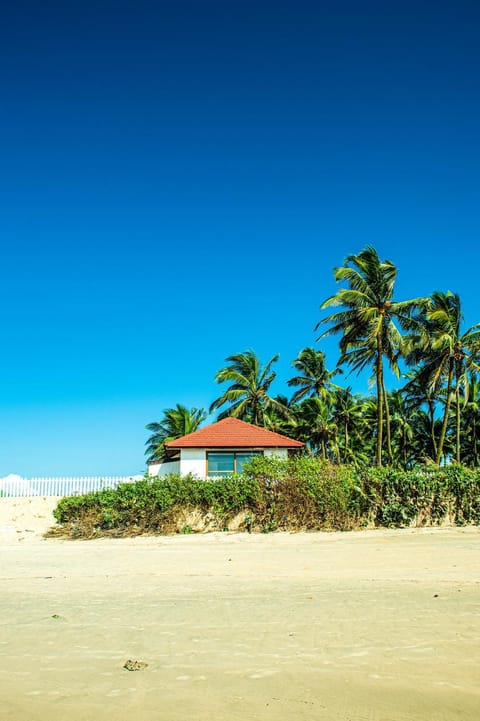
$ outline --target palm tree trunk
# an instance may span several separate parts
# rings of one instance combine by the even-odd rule
[[[394,464],[393,463],[393,456],[391,444],[391,428],[388,398],[385,388],[383,388],[384,406],[385,410],[386,430],[387,451],[390,465]]]
[[[341,456],[340,449],[338,441],[338,437],[334,445],[333,449],[335,454],[336,462],[339,466],[341,463]]]
[[[428,401],[429,416],[430,422],[430,430],[433,449],[435,456],[437,452],[437,445],[435,435],[435,426],[434,409],[434,405],[432,401]]]
[[[443,447],[447,429],[448,419],[450,409],[451,397],[450,399],[453,377],[453,363],[450,359],[450,365],[447,386],[447,394],[445,407],[444,414],[440,436],[437,448],[436,463],[439,466],[443,453]]]
[[[344,457],[344,463],[347,463],[348,453],[349,436],[348,433],[348,423],[349,422],[345,421],[344,426],[344,440],[345,444]]]
[[[472,435],[473,437],[473,463],[474,467],[477,467],[478,463],[477,439],[476,426],[476,420],[474,416],[473,423]]]
[[[324,439],[322,438],[321,442],[322,456],[323,460],[326,460],[326,448]]]
[[[380,333],[377,337],[377,348],[376,371],[377,399],[377,434],[376,457],[376,463],[377,467],[382,467],[383,426],[383,352],[381,336]]]
[[[460,434],[460,419],[461,415],[460,406],[460,398],[458,378],[457,377],[456,384],[455,392],[456,398],[456,406],[455,410],[456,416],[456,461],[459,465],[461,462]]]
[[[257,399],[255,398],[253,402],[252,408],[253,424],[255,425],[259,425],[259,409]]]

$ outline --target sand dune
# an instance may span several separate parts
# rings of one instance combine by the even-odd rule
[[[88,541],[43,540],[40,534],[50,522],[52,501],[0,499],[1,582],[0,685],[2,721],[117,721],[254,720],[437,721],[478,720],[480,713],[479,670],[480,652],[480,530],[471,528],[319,534],[234,535],[226,534]],[[122,667],[127,659],[145,661],[148,667],[131,673]]]

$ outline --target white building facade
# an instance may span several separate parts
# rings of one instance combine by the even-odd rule
[[[227,474],[218,472],[217,468],[215,473],[211,468],[212,464],[212,456],[223,455],[226,462],[230,462],[230,453],[234,453],[234,464],[240,454],[251,457],[254,455],[262,455],[274,457],[284,460],[288,458],[288,449],[282,448],[273,448],[254,450],[246,448],[240,449],[233,449],[229,452],[224,449],[208,449],[186,448],[181,450],[179,459],[149,464],[148,469],[150,476],[164,477],[170,474],[179,474],[183,476],[190,474],[198,478],[217,477]],[[235,468],[230,468],[228,474],[236,472]]]

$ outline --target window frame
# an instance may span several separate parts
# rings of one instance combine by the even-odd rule
[[[222,478],[227,477],[230,475],[237,475],[237,454],[242,455],[259,456],[264,455],[263,449],[225,449],[213,450],[206,450],[206,478]],[[233,455],[234,464],[233,465],[233,471],[226,473],[209,474],[209,454],[216,455]]]

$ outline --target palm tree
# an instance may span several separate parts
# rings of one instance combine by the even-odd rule
[[[471,374],[469,378],[467,393],[465,393],[464,408],[462,415],[462,454],[463,462],[473,467],[478,467],[480,458],[480,383],[477,377]]]
[[[332,461],[335,458],[338,462],[338,446],[336,441],[337,433],[337,427],[332,417],[332,411],[331,402],[320,399],[316,397],[311,397],[306,399],[298,406],[297,413],[297,437],[306,443],[313,453],[320,448],[323,460],[326,460],[328,456]]]
[[[377,395],[370,395],[360,396],[359,401],[361,417],[357,439],[355,446],[355,456],[356,462],[361,456],[361,465],[365,466],[374,464],[376,456],[378,408],[377,401]]]
[[[280,402],[268,395],[268,391],[277,374],[272,370],[272,366],[278,359],[278,355],[273,356],[263,368],[260,361],[252,349],[242,353],[233,355],[226,358],[228,365],[218,371],[215,377],[217,383],[231,383],[224,393],[211,404],[210,412],[229,404],[219,415],[219,420],[230,416],[248,421],[256,425],[265,425],[265,412],[274,408],[278,413],[288,416],[289,410]]]
[[[350,386],[346,388],[338,388],[333,394],[333,411],[332,418],[337,427],[342,430],[342,439],[339,445],[342,449],[343,463],[356,462],[355,454],[351,446],[351,439],[352,433],[358,433],[363,420],[362,415],[362,405],[360,399],[352,393]]]
[[[429,412],[422,408],[418,407],[413,410],[412,414],[414,418],[414,434],[412,440],[412,446],[413,460],[416,465],[429,465],[434,464],[437,452],[436,438],[440,435],[441,420],[437,418],[432,419]]]
[[[423,298],[395,303],[393,296],[396,273],[396,266],[389,260],[381,261],[376,250],[369,245],[357,255],[349,255],[342,266],[335,269],[334,274],[336,281],[347,281],[348,287],[339,290],[322,304],[321,309],[340,306],[341,310],[321,320],[317,325],[317,329],[322,324],[328,323],[332,326],[319,337],[322,338],[330,334],[341,333],[340,344],[341,356],[338,364],[346,363],[358,372],[373,364],[375,375],[377,395],[377,430],[376,461],[377,467],[382,465],[384,401],[385,388],[384,383],[384,358],[389,359],[391,364],[396,363],[397,354],[402,348],[402,337],[399,329],[412,330],[411,311],[422,304]]]
[[[165,443],[184,436],[195,431],[205,419],[207,414],[205,410],[194,408],[190,409],[178,403],[174,408],[168,408],[163,411],[163,419],[159,422],[149,423],[145,428],[153,433],[146,442],[147,447],[145,452],[148,462],[157,461],[162,461],[165,457]]]
[[[300,374],[287,381],[288,386],[295,386],[299,387],[292,397],[291,402],[295,403],[312,396],[326,398],[329,391],[339,387],[331,383],[331,379],[343,371],[338,368],[332,371],[328,371],[325,361],[325,355],[322,351],[307,347],[300,351],[299,356],[291,363]]]
[[[417,431],[424,440],[424,447],[423,451],[428,459],[434,463],[437,453],[437,445],[435,428],[438,425],[435,417],[436,405],[436,399],[435,391],[430,387],[428,375],[421,366],[417,366],[414,370],[407,373],[405,377],[409,380],[402,390],[405,396],[405,402],[408,407],[409,411],[415,414],[417,425]],[[411,365],[412,352],[406,354],[406,361]],[[413,347],[417,350],[413,351],[417,356],[418,345],[414,340]],[[418,434],[416,440],[416,446],[418,446]],[[422,410],[424,406],[427,410]]]
[[[272,399],[279,405],[271,406],[263,411],[263,424],[266,429],[294,438],[296,429],[295,408],[287,396],[279,394]]]
[[[401,458],[401,463],[404,471],[414,463],[414,453],[413,440],[415,432],[416,414],[409,405],[401,391],[397,390],[388,394],[391,413],[392,435],[395,448],[395,465],[399,467]]]
[[[437,395],[444,389],[445,403],[442,424],[436,452],[436,465],[440,464],[442,458],[452,400],[455,404],[455,459],[460,464],[461,454],[460,434],[461,424],[461,389],[468,390],[467,372],[479,372],[480,368],[477,362],[480,352],[480,324],[476,324],[462,333],[461,326],[463,318],[459,294],[435,291],[429,300],[424,313],[419,315],[420,329],[414,340],[412,349],[407,357],[409,363],[421,363],[420,371],[429,389]]]

